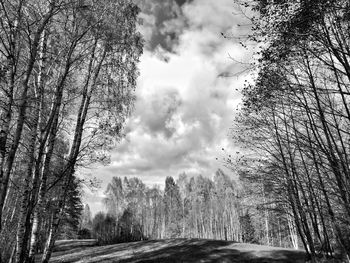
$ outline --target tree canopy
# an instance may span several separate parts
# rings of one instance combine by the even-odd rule
[[[74,175],[79,166],[95,163],[109,163],[109,151],[122,136],[123,125],[133,106],[136,81],[138,75],[137,64],[142,51],[143,41],[136,29],[137,21],[138,7],[128,0],[78,1],[2,0],[0,4],[0,127],[1,131],[0,152],[0,234],[1,258],[6,262],[11,256],[15,262],[33,262],[36,251],[40,249],[39,238],[45,242],[42,263],[49,260],[54,242],[60,231],[60,224],[74,219],[74,225],[77,225],[77,208],[72,198],[77,195],[76,190],[70,188],[75,182]],[[16,226],[16,233],[9,231],[9,226]],[[64,216],[71,213],[70,220]],[[48,222],[43,216],[48,215]]]
[[[299,237],[314,263],[318,254],[331,257],[339,253],[348,259],[350,254],[349,215],[349,134],[348,130],[350,118],[349,105],[349,37],[347,33],[350,24],[349,15],[349,3],[345,1],[252,1],[250,4],[256,15],[252,20],[253,26],[252,38],[262,44],[258,53],[257,74],[254,80],[243,88],[243,103],[241,111],[236,120],[237,133],[233,133],[234,138],[243,146],[248,148],[246,156],[242,158],[240,164],[241,176],[251,182],[260,182],[263,190],[268,193],[268,199],[285,214],[292,217]]]

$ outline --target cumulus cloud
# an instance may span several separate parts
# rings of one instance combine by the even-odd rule
[[[135,113],[140,118],[133,119],[133,123],[129,124],[131,129],[138,129],[140,124],[143,124],[141,128],[143,131],[152,135],[156,135],[159,133],[165,137],[170,138],[177,129],[169,125],[181,104],[181,100],[180,96],[178,92],[175,88],[161,87],[156,93],[146,94],[142,97],[139,97],[139,101]]]
[[[181,6],[187,2],[183,0],[173,1],[175,0],[135,0],[141,9],[140,19],[142,21],[140,29],[146,41],[145,48],[152,51],[163,49],[171,53],[178,42],[178,37],[186,26],[186,20],[182,12]]]
[[[175,0],[179,6],[181,6],[186,3],[189,2],[193,1],[191,0]]]
[[[126,137],[112,154],[112,164],[107,167],[101,167],[94,172],[103,178],[102,189],[106,186],[113,176],[139,177],[149,185],[158,184],[163,185],[166,176],[176,176],[181,173],[212,175],[222,165],[215,159],[222,154],[222,147],[229,150],[234,148],[227,135],[234,116],[234,111],[240,100],[240,96],[236,89],[242,86],[246,76],[224,77],[241,69],[241,65],[229,59],[228,53],[238,60],[245,60],[249,53],[231,39],[222,37],[221,32],[230,32],[238,35],[242,33],[234,26],[239,18],[233,14],[234,8],[231,0],[195,0],[191,1],[155,0],[138,0],[144,12],[142,16],[148,20],[143,25],[147,46],[139,66],[141,74],[136,92],[137,98],[134,112],[128,121],[125,131]],[[173,39],[168,33],[175,33]],[[161,49],[162,56],[158,55]]]

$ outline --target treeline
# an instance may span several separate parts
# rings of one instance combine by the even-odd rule
[[[68,228],[77,226],[81,209],[79,186],[80,182],[74,177],[78,166],[100,162],[107,163],[109,159],[108,151],[121,136],[123,124],[133,105],[137,73],[136,65],[142,50],[142,39],[136,31],[136,22],[139,9],[130,0],[72,0],[51,0],[47,1],[35,0],[0,0],[0,262],[34,262],[34,256],[38,251],[43,252],[41,262],[48,262],[55,240],[59,234],[70,232]]]
[[[233,164],[240,165],[241,178],[260,186],[260,190],[271,208],[280,207],[284,215],[290,215],[303,245],[313,262],[320,256],[333,257],[341,254],[344,261],[350,262],[350,146],[349,142],[350,112],[349,108],[350,94],[350,37],[348,33],[350,28],[349,1],[310,1],[252,1],[245,5],[252,7],[257,16],[252,19],[253,29],[251,39],[262,44],[258,53],[257,72],[254,82],[243,89],[244,101],[241,112],[237,119],[236,130],[233,134],[236,141],[241,143],[244,148],[245,155]]]
[[[157,187],[148,188],[139,178],[122,179],[115,176],[107,188],[105,202],[108,214],[98,213],[92,221],[91,229],[95,238],[99,239],[101,243],[110,243],[151,239],[180,238],[200,238],[246,242],[265,244],[268,238],[271,245],[278,245],[288,247],[293,246],[287,219],[281,216],[279,221],[274,223],[279,225],[279,232],[271,227],[266,230],[266,213],[257,206],[257,202],[251,200],[240,184],[219,169],[212,179],[200,175],[196,176],[189,176],[183,172],[176,181],[171,177],[166,177],[164,192]],[[268,224],[272,225],[274,220],[271,214]]]

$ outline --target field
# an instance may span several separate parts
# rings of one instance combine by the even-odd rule
[[[192,239],[170,239],[166,240],[144,241],[104,246],[96,246],[94,240],[82,240],[58,241],[50,262],[55,263],[64,262],[89,263],[96,262],[100,263],[115,262],[125,263],[154,262],[164,263],[173,262],[223,262],[227,263],[232,262],[242,263],[273,262],[288,262],[292,263],[305,262],[305,252],[301,250],[295,250],[241,243],[214,240]]]

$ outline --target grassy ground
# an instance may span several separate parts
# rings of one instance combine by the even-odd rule
[[[124,263],[157,262],[161,263],[178,262],[201,262],[206,263],[211,262],[226,263],[231,262],[244,263],[273,262],[271,263],[279,262],[294,263],[305,262],[305,255],[304,251],[271,247],[240,243],[213,240],[191,239],[171,239],[167,240],[144,241],[105,246],[94,246],[94,240],[58,241],[50,262],[54,263],[65,262],[87,263],[96,262],[100,263],[115,262]]]

